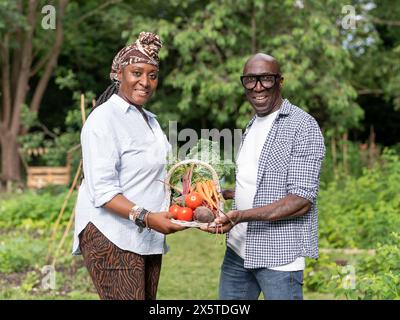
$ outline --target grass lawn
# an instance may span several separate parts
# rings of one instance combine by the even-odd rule
[[[98,299],[97,295],[81,256],[74,257],[70,254],[72,239],[71,235],[66,242],[65,248],[58,258],[56,266],[56,290],[42,289],[42,282],[44,275],[40,272],[45,264],[45,258],[48,246],[49,230],[30,230],[21,228],[12,230],[0,230],[0,300],[13,299]],[[190,229],[167,236],[167,241],[170,247],[170,252],[163,257],[163,261],[157,299],[161,300],[212,299],[217,299],[220,268],[225,250],[225,236],[208,234],[196,229]],[[304,299],[334,299],[334,296],[328,293],[309,292],[305,290]]]
[[[158,299],[173,299],[177,300],[192,299],[217,299],[218,291],[219,272],[225,250],[225,236],[209,234],[196,229],[190,229],[167,236],[170,252],[164,256],[163,261],[158,294]]]

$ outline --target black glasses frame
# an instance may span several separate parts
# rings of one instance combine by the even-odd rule
[[[241,82],[243,87],[248,90],[252,90],[256,87],[258,82],[260,82],[261,86],[266,89],[270,89],[270,88],[274,87],[277,82],[278,81],[276,80],[281,78],[281,74],[273,74],[268,73],[264,74],[254,74],[244,75],[240,77]],[[270,76],[274,77],[274,83],[273,85],[269,87],[265,87],[262,82],[260,78],[265,76]],[[249,77],[253,77],[257,79],[256,80],[254,86],[251,88],[247,88],[244,83],[244,79]]]

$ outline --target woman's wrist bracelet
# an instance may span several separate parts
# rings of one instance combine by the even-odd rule
[[[145,216],[145,223],[148,230],[151,230],[150,225],[149,227],[148,217],[150,213],[151,212],[147,212]]]

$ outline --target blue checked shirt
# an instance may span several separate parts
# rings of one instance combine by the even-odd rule
[[[284,265],[292,262],[298,257],[318,258],[318,214],[316,200],[318,194],[321,165],[325,155],[324,139],[318,124],[313,117],[285,99],[275,120],[265,142],[260,156],[258,168],[256,193],[253,202],[253,208],[265,206],[282,198],[289,194],[294,194],[309,200],[312,204],[310,211],[300,217],[293,218],[270,222],[266,221],[252,221],[248,223],[246,241],[244,267],[252,269],[274,267]],[[242,143],[255,118],[254,116],[247,126],[242,139]],[[234,201],[233,210],[237,209]]]

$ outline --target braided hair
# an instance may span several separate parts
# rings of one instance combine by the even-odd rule
[[[94,105],[92,110],[105,102],[114,94],[117,94],[119,90],[119,83],[117,82],[111,82],[113,83],[106,88],[106,89],[99,97],[96,101],[95,105]]]

